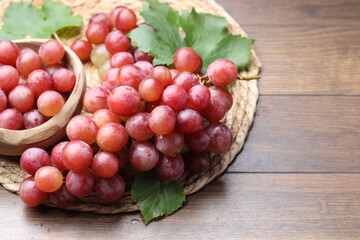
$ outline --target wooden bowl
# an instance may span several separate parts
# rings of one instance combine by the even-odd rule
[[[83,65],[75,53],[68,47],[64,46],[65,52],[64,60],[67,65],[74,73],[76,77],[76,84],[60,112],[41,125],[30,129],[20,130],[11,130],[0,128],[0,155],[15,156],[21,155],[23,151],[31,147],[38,147],[46,149],[60,141],[65,135],[66,126],[72,116],[79,114],[82,109],[82,98],[86,88],[86,77]],[[37,51],[42,43],[49,39],[23,39],[14,41],[20,48],[27,47]]]

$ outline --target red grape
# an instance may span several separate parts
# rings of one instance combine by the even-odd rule
[[[177,117],[176,128],[179,132],[184,133],[193,133],[199,130],[202,126],[202,116],[196,111],[192,109],[185,109],[179,112],[178,111]]]
[[[18,85],[19,81],[19,74],[17,70],[13,67],[8,65],[1,65],[0,68],[0,89],[6,93],[8,93],[14,88]]]
[[[55,64],[61,61],[65,54],[65,51],[63,46],[59,41],[55,40],[49,40],[43,43],[42,43],[38,51],[38,54],[44,64],[49,65]]]
[[[174,111],[169,107],[164,105],[161,105],[156,107],[151,111],[149,121],[149,125],[152,131],[156,134],[161,135],[170,133],[175,127],[176,119]]]
[[[77,197],[84,197],[90,195],[93,191],[95,187],[95,183],[96,181],[95,177],[90,170],[86,169],[80,172],[69,171],[69,172],[66,177],[65,185],[69,193]]]
[[[42,167],[51,165],[51,162],[49,154],[44,150],[40,148],[34,147],[30,148],[29,148],[22,153],[20,159],[20,165],[23,170],[29,174],[33,176],[35,175],[36,171]]]
[[[146,101],[153,102],[158,100],[161,98],[164,88],[161,82],[157,80],[152,78],[149,78],[142,81],[139,86],[139,92],[143,100],[144,99]]]
[[[73,72],[70,70],[66,68],[59,68],[53,75],[53,83],[54,87],[57,91],[64,92],[71,92],[74,87],[76,82],[76,78]]]
[[[25,129],[28,129],[36,127],[41,125],[42,124],[46,121],[46,117],[42,114],[36,109],[33,109],[23,114],[23,124]]]
[[[149,121],[150,115],[151,114],[142,112],[140,113],[135,114],[129,118],[128,119],[125,124],[126,129],[130,137],[138,141],[145,141],[149,139],[154,136],[154,134],[151,129],[149,125]]]
[[[194,86],[199,84],[199,80],[197,76],[195,74],[188,72],[180,72],[173,80],[173,84],[179,85],[187,92]]]
[[[182,175],[184,171],[184,162],[181,155],[180,154],[173,156],[169,156],[163,155],[160,157],[160,161],[158,163],[156,167],[156,171],[162,180],[167,181],[175,181],[179,179]]]
[[[134,59],[132,55],[130,53],[126,52],[116,52],[112,57],[110,63],[111,68],[119,68],[123,66],[128,64],[132,64],[134,63]]]
[[[135,142],[130,146],[129,151],[129,162],[135,170],[142,171],[142,172],[151,170],[152,169],[156,166],[159,160],[159,155],[160,155],[154,144],[148,141],[144,141],[146,142]]]
[[[210,137],[210,143],[208,149],[210,151],[214,153],[219,154],[223,153],[227,151],[231,148],[232,142],[232,134],[229,128],[224,124],[219,122],[220,123],[213,123],[209,125],[206,129]]]
[[[133,65],[124,65],[126,66],[122,66],[119,70],[119,72],[116,80],[119,86],[130,86],[137,90],[140,83],[145,77],[145,75],[143,71],[138,67]]]
[[[111,22],[109,14],[105,13],[101,12],[103,13],[98,13],[92,16],[91,17],[89,20],[89,24],[96,23],[101,23],[107,26],[110,32],[113,28],[113,27]]]
[[[176,131],[172,131],[171,133],[163,135],[156,135],[155,137],[155,141],[156,147],[159,151],[168,156],[174,156],[178,154],[182,149],[184,145],[184,135]]]
[[[96,87],[88,88],[86,91],[83,98],[83,106],[86,111],[92,113],[100,109],[104,109],[108,108],[108,106],[107,99],[110,93],[107,89],[101,86],[94,86]]]
[[[28,177],[20,184],[19,191],[19,196],[21,200],[25,203],[30,206],[37,206],[43,203],[47,200],[49,194],[44,192],[43,192],[37,188],[35,184],[34,177]]]
[[[202,59],[192,48],[186,47],[182,47],[177,50],[174,55],[174,65],[176,69],[183,72],[184,71],[195,73],[197,73],[201,71],[202,65]]]
[[[88,41],[89,42],[93,44],[100,44],[105,42],[105,39],[109,33],[109,29],[108,28],[105,24],[101,23],[92,23],[88,25],[86,30],[85,33],[86,37]]]
[[[173,82],[171,73],[169,69],[163,66],[157,66],[152,69],[151,75],[154,79],[158,80],[162,83],[163,87],[166,87],[172,84],[172,82]]]
[[[138,48],[137,48],[134,53],[134,58],[136,62],[141,61],[146,61],[150,63],[152,63],[152,62],[154,58],[154,57],[148,55],[148,53],[146,53]]]
[[[53,80],[50,74],[44,70],[40,69],[33,71],[28,77],[27,81],[27,85],[31,90],[36,98],[37,98],[44,92],[48,90],[52,90],[53,88]]]
[[[233,62],[226,59],[220,59],[216,60],[208,66],[207,70],[208,76],[210,80],[214,85],[222,87],[227,85],[235,81],[237,77],[238,73],[238,70],[236,66]]]
[[[92,119],[100,129],[104,124],[109,123],[119,123],[121,122],[119,116],[115,114],[108,109],[100,109],[93,113],[93,114],[91,117]]]
[[[195,85],[189,90],[188,95],[189,98],[188,101],[189,106],[194,109],[200,111],[204,109],[209,105],[211,96],[209,88],[203,85]]]
[[[153,68],[153,65],[147,61],[136,61],[138,62],[134,63],[134,66],[138,67],[142,70],[145,75],[146,78],[151,77],[151,72]]]
[[[69,192],[66,187],[65,183],[63,183],[61,187],[56,191],[49,194],[49,199],[52,204],[58,207],[65,208],[71,205],[76,201],[76,197]]]
[[[44,166],[37,170],[34,178],[36,186],[38,189],[44,192],[48,192],[48,193],[57,191],[61,186],[63,182],[63,178],[62,174],[58,168],[51,166]]]
[[[127,51],[130,46],[131,43],[128,37],[122,32],[118,30],[117,30],[110,32],[106,37],[105,41],[105,45],[108,51],[112,54],[119,52]]]
[[[185,167],[190,173],[195,174],[200,174],[204,172],[209,169],[210,163],[210,159],[208,154],[203,152],[199,153],[200,152],[190,152],[183,155],[183,158],[185,162]]]
[[[91,164],[93,160],[93,153],[91,147],[86,143],[80,140],[76,140],[68,143],[63,147],[62,153],[62,157],[63,163],[67,169],[77,172],[79,172],[84,170],[88,168]]]
[[[125,190],[125,184],[123,179],[118,173],[114,176],[109,178],[101,178],[97,180],[95,188],[96,194],[102,199],[108,202],[112,202],[117,200],[121,198],[124,194]]]
[[[16,61],[16,67],[19,72],[20,75],[25,77],[26,78],[28,77],[30,73],[37,69],[40,69],[42,65],[42,64],[41,60],[38,54],[34,51],[30,49],[26,49],[21,51],[19,56]]]
[[[201,129],[198,131],[193,133],[185,134],[185,142],[189,148],[191,150],[195,152],[201,152],[205,151],[208,147],[210,143],[210,136],[205,129]]]
[[[34,96],[32,92],[27,86],[19,85],[18,85],[9,92],[8,98],[9,106],[18,110],[22,113],[29,111],[33,108],[35,101],[35,100]]]
[[[116,7],[112,9],[109,15],[110,19],[110,21],[113,27],[116,27],[116,18],[118,13],[122,10],[126,8],[125,6],[116,6]]]
[[[188,100],[188,96],[186,92],[181,86],[177,85],[171,85],[167,87],[166,87],[164,91],[163,92],[162,99],[162,103],[170,107],[176,112],[178,112],[186,108]]]
[[[102,126],[99,130],[97,136],[96,141],[98,145],[102,150],[110,152],[116,152],[123,148],[127,144],[128,140],[128,135],[126,129],[121,124],[117,123],[107,123]]]
[[[106,72],[103,79],[103,87],[104,87],[110,91],[113,91],[115,88],[119,86],[116,80],[116,79],[118,75],[119,69],[117,68],[112,68]]]
[[[20,53],[19,49],[16,44],[8,40],[0,40],[0,64],[16,66],[16,60]]]
[[[22,128],[23,122],[23,117],[21,113],[16,109],[12,108],[8,108],[0,112],[0,128],[3,128],[13,130],[19,130]]]
[[[70,141],[63,141],[55,145],[51,152],[51,160],[56,167],[60,170],[67,170],[66,166],[64,164],[62,156],[62,151],[64,147]]]
[[[123,32],[128,32],[137,27],[137,19],[136,15],[134,11],[128,8],[123,8],[123,9],[119,11],[117,15],[115,21],[115,27]]]
[[[66,127],[66,133],[69,139],[72,140],[80,140],[90,145],[94,143],[96,140],[97,133],[99,129],[95,122],[89,117],[85,115],[78,115],[74,117],[68,122],[68,123]]]
[[[49,91],[42,92],[37,101],[37,107],[39,111],[39,112],[48,117],[50,117],[54,116],[59,112],[60,112],[64,104],[64,100],[61,94],[57,92],[52,90],[47,90]]]
[[[111,92],[107,100],[108,102],[109,109],[117,115],[127,117],[125,116],[130,116],[137,112],[140,107],[141,103],[141,99],[140,95],[133,87],[127,86],[119,86]]]
[[[91,167],[96,175],[103,178],[108,178],[113,176],[118,173],[119,167],[119,160],[115,154],[109,152],[101,151],[96,154],[95,154]]]
[[[82,62],[88,61],[90,58],[91,52],[93,49],[92,44],[85,40],[77,39],[79,40],[75,40],[70,47],[75,53],[79,58]]]

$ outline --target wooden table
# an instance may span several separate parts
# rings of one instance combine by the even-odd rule
[[[260,95],[255,121],[242,152],[224,174],[199,192],[189,197],[184,207],[173,215],[145,226],[138,213],[107,216],[69,212],[46,207],[28,208],[21,203],[17,196],[0,187],[0,239],[283,239],[360,239],[360,0],[355,0],[217,0],[242,25],[249,35],[257,40],[255,47],[263,63],[263,73],[259,85]]]

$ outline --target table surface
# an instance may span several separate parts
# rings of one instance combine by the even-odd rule
[[[249,36],[256,39],[255,48],[263,64],[262,78],[259,82],[260,95],[254,122],[243,149],[227,171],[199,192],[188,197],[184,207],[173,215],[145,226],[142,222],[139,213],[121,214],[108,216],[64,211],[47,207],[29,208],[20,202],[17,196],[0,187],[0,239],[169,239],[360,239],[360,63],[360,0],[272,0],[217,0],[234,19],[242,25]]]

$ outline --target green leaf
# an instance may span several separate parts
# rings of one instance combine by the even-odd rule
[[[3,18],[3,27],[0,31],[0,39],[11,39],[29,37],[29,36],[37,38],[51,38],[52,34],[53,33],[65,28],[71,30],[75,28],[79,29],[82,25],[82,18],[79,16],[74,16],[70,8],[62,3],[55,3],[47,0],[38,8],[37,8],[29,3],[24,2],[18,3],[11,2],[5,12]],[[21,21],[19,18],[21,15]]]
[[[160,3],[155,0],[149,0],[143,7],[141,14],[147,23],[153,26],[157,31],[153,32],[147,27],[141,27],[130,32],[129,36],[138,46],[142,50],[155,57],[154,62],[155,65],[163,64],[170,65],[173,63],[173,56],[176,50],[183,46],[188,46],[194,49],[203,59],[203,71],[205,71],[208,65],[213,61],[219,58],[223,58],[231,60],[236,64],[239,69],[245,68],[250,60],[251,54],[251,50],[254,40],[243,37],[239,35],[232,35],[228,30],[225,18],[205,13],[197,13],[195,9],[188,11],[184,11],[181,15],[177,12],[170,8],[168,4]]]
[[[168,182],[166,183],[158,181],[155,174],[151,172],[145,172],[147,173],[142,173],[137,176],[132,186],[131,192],[132,198],[136,203],[140,210],[144,218],[146,224],[153,219],[161,216],[168,215],[180,208],[185,200],[185,196],[181,185],[177,182]]]

